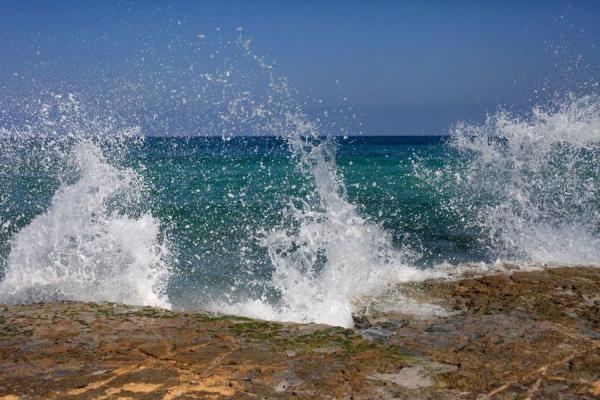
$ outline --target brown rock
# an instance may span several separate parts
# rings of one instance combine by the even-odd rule
[[[450,282],[432,281],[419,285],[418,292],[408,285],[397,290],[416,293],[418,300],[437,303],[454,312],[424,320],[410,315],[390,314],[364,317],[370,326],[360,331],[314,324],[306,325],[247,320],[110,304],[72,303],[54,303],[0,308],[0,399],[127,398],[153,399],[216,398],[247,398],[464,399],[484,398],[489,399],[530,398],[591,399],[600,395],[600,269],[580,267],[551,269],[466,279]]]

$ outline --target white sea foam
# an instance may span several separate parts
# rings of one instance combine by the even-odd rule
[[[231,295],[230,301],[216,300],[205,306],[216,311],[269,319],[352,326],[352,314],[365,306],[365,301],[377,302],[398,284],[433,278],[451,279],[471,271],[479,274],[512,270],[503,264],[442,265],[429,269],[415,268],[413,250],[395,247],[389,235],[377,222],[361,214],[348,198],[335,164],[335,148],[330,141],[321,139],[322,130],[305,116],[294,100],[284,78],[274,78],[272,69],[263,59],[252,54],[247,41],[243,43],[248,55],[256,61],[269,82],[267,91],[254,98],[244,90],[218,104],[226,105],[217,119],[228,126],[217,126],[224,138],[251,125],[255,131],[285,137],[296,168],[312,186],[306,197],[292,197],[281,222],[273,228],[260,229],[256,239],[267,252],[273,268],[268,286],[270,293],[243,299]],[[487,236],[481,239],[504,260],[515,261],[530,269],[541,263],[600,264],[600,217],[598,213],[600,164],[600,103],[596,97],[573,97],[550,109],[534,108],[528,118],[519,118],[503,111],[491,116],[484,125],[457,124],[450,146],[465,157],[458,170],[453,163],[443,170],[421,175],[443,190],[450,183],[454,195],[448,207],[455,210],[476,210],[465,222],[478,228]],[[77,170],[77,179],[66,179],[55,193],[48,208],[12,236],[4,279],[0,283],[0,302],[24,302],[63,299],[100,301],[105,300],[170,307],[166,292],[171,271],[167,264],[168,243],[162,238],[159,221],[142,205],[143,179],[133,169],[120,166],[97,143],[107,137],[130,137],[111,126],[97,128],[98,121],[90,120],[72,96],[58,99],[58,107],[42,106],[41,118],[29,132],[38,136],[37,128],[68,139],[42,151],[59,152],[59,165]],[[420,314],[441,314],[440,307],[420,304],[398,295],[387,308]],[[227,91],[236,89],[229,68],[224,79],[207,79],[210,83],[227,85]],[[2,129],[0,136],[14,137],[12,129]]]
[[[286,223],[259,235],[260,244],[266,248],[274,268],[269,285],[281,296],[279,302],[274,304],[263,298],[225,303],[221,301],[212,304],[212,310],[268,319],[308,322],[318,322],[343,326],[352,326],[352,313],[356,310],[355,299],[365,296],[373,296],[394,284],[421,278],[424,274],[421,270],[407,265],[408,251],[395,248],[388,233],[377,224],[358,214],[354,204],[347,200],[344,184],[337,174],[334,147],[331,142],[319,139],[320,129],[302,113],[301,108],[295,105],[285,80],[274,78],[270,69],[259,60],[260,65],[270,77],[269,109],[274,111],[268,114],[270,119],[264,124],[272,133],[285,138],[297,167],[313,184],[312,193],[305,198],[291,198],[287,213]]]
[[[63,184],[54,195],[48,209],[15,234],[10,243],[11,247],[4,279],[0,283],[0,302],[9,303],[33,302],[55,300],[114,301],[139,305],[170,306],[165,292],[169,271],[164,260],[168,249],[165,243],[159,241],[159,222],[148,213],[132,216],[122,209],[123,204],[136,200],[143,184],[140,176],[130,169],[115,167],[106,160],[98,146],[87,140],[79,139],[71,153],[78,169],[79,179],[74,184]],[[118,206],[111,205],[111,201],[118,201]]]
[[[223,85],[225,94],[234,92],[232,97],[215,103],[221,104],[216,130],[227,140],[229,134],[251,125],[261,134],[269,133],[285,138],[297,168],[314,187],[307,198],[291,198],[285,219],[274,228],[264,228],[257,239],[267,252],[274,268],[268,288],[277,294],[271,300],[261,297],[246,301],[216,302],[212,307],[219,310],[272,319],[321,322],[349,326],[357,297],[373,295],[399,281],[415,280],[422,272],[408,265],[406,252],[393,246],[389,236],[378,224],[363,217],[347,199],[344,186],[337,174],[334,149],[329,142],[320,140],[320,129],[305,116],[291,94],[285,79],[274,77],[273,70],[264,60],[250,53],[248,41],[243,46],[268,80],[268,90],[252,98],[245,89],[237,91],[231,69],[225,69],[222,79],[209,79],[209,85]],[[165,262],[166,245],[160,239],[159,222],[148,213],[129,211],[128,198],[137,196],[143,185],[141,177],[129,168],[117,167],[112,157],[105,157],[96,142],[120,135],[121,129],[103,125],[106,120],[110,126],[120,118],[94,118],[94,110],[88,110],[71,95],[55,96],[38,108],[32,105],[34,126],[27,128],[30,136],[47,134],[55,138],[64,136],[77,144],[70,153],[60,154],[57,164],[60,169],[72,163],[78,172],[78,180],[60,185],[47,209],[12,237],[4,280],[0,284],[0,301],[8,302],[59,299],[119,301],[132,304],[170,305],[165,293],[169,272]],[[70,141],[59,139],[58,152],[71,147]],[[7,136],[21,140],[9,128]]]
[[[521,264],[489,263],[454,265],[443,264],[431,269],[418,269],[410,265],[411,255],[394,247],[386,231],[377,224],[359,215],[354,205],[347,200],[343,184],[337,175],[333,151],[327,142],[314,143],[309,140],[317,138],[317,128],[296,112],[286,114],[285,136],[301,170],[314,180],[314,194],[318,202],[304,201],[289,207],[290,224],[268,232],[262,239],[275,268],[271,283],[281,295],[281,302],[275,306],[260,299],[220,306],[220,310],[268,319],[320,322],[350,327],[352,314],[357,308],[357,299],[371,298],[376,303],[378,296],[399,283],[435,278],[455,279],[466,274],[484,275],[489,273],[536,269],[543,264],[600,264],[600,216],[597,209],[599,190],[597,178],[600,174],[600,103],[596,97],[571,98],[548,109],[534,108],[529,118],[521,119],[502,111],[490,117],[483,126],[458,124],[450,143],[452,148],[462,153],[467,161],[457,170],[449,167],[444,178],[454,183],[453,190],[458,194],[451,206],[468,211],[480,201],[472,223],[488,233],[491,244],[505,260]],[[439,307],[417,303],[405,298],[395,298],[395,310],[420,314],[441,313]],[[431,183],[441,184],[439,179]]]
[[[469,157],[469,162],[456,173],[456,179],[463,183],[459,188],[457,199],[462,210],[483,199],[484,204],[478,211],[475,222],[488,234],[491,241],[502,257],[510,261],[539,263],[586,264],[600,264],[600,215],[598,209],[600,190],[600,98],[593,96],[576,97],[571,96],[545,109],[536,106],[526,118],[520,118],[505,112],[499,112],[489,117],[484,125],[459,124],[454,131],[452,146]]]

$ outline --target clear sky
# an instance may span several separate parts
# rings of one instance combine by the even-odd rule
[[[223,1],[10,1],[0,0],[0,88],[5,99],[16,86],[51,87],[59,81],[76,87],[96,80],[107,82],[160,73],[160,68],[184,68],[193,56],[181,43],[204,35],[205,40],[226,40],[235,37],[238,26],[253,40],[254,50],[276,63],[280,74],[286,75],[301,95],[314,100],[313,109],[350,104],[357,109],[364,134],[421,134],[446,133],[452,123],[462,119],[477,120],[500,105],[517,110],[548,99],[548,92],[589,91],[600,76],[600,1],[351,1]],[[153,62],[139,62],[151,57]]]

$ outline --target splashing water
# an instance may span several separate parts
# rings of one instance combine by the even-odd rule
[[[297,199],[297,205],[292,201],[288,209],[290,223],[264,233],[260,243],[266,247],[274,268],[270,284],[281,294],[281,301],[274,306],[263,301],[243,302],[231,305],[218,305],[217,309],[263,318],[306,322],[310,321],[345,326],[352,326],[352,314],[357,308],[357,300],[362,297],[375,295],[400,282],[424,278],[423,272],[404,263],[408,254],[394,248],[388,235],[380,226],[361,217],[356,210],[356,206],[347,201],[344,186],[337,174],[334,149],[331,143],[327,141],[316,143],[318,130],[301,115],[288,115],[288,122],[294,131],[287,139],[292,152],[298,159],[298,167],[314,180],[314,192],[309,200]]]
[[[481,273],[491,272],[496,259],[521,263],[600,263],[600,149],[600,102],[597,97],[572,97],[546,109],[535,108],[527,119],[499,111],[481,126],[459,123],[448,141],[420,149],[423,158],[395,149],[393,143],[384,146],[385,156],[377,158],[378,143],[367,144],[356,165],[338,150],[347,144],[322,136],[339,127],[307,116],[284,78],[275,76],[273,67],[250,50],[250,42],[240,37],[236,61],[192,78],[187,68],[185,88],[170,67],[156,83],[126,86],[131,93],[109,103],[109,111],[100,110],[101,100],[86,107],[71,94],[27,103],[20,115],[0,129],[0,181],[8,190],[0,196],[0,254],[5,265],[0,286],[0,302],[44,301],[53,299],[106,300],[179,308],[199,308],[260,318],[352,326],[352,313],[376,302],[407,313],[440,313],[441,309],[400,297],[392,291],[397,283],[432,278],[452,278],[467,268],[455,262],[475,263]],[[158,87],[159,107],[143,100],[139,87]],[[140,138],[142,130],[186,138]],[[215,137],[196,142],[208,132]]]
[[[261,245],[266,248],[274,269],[269,286],[281,296],[275,305],[263,298],[232,303],[215,303],[213,309],[267,319],[320,322],[344,326],[352,326],[352,314],[356,307],[356,300],[361,297],[374,295],[396,283],[424,276],[422,272],[405,264],[409,252],[395,249],[388,235],[381,227],[359,215],[355,206],[347,200],[344,183],[337,174],[335,147],[330,140],[320,138],[320,128],[305,115],[295,102],[285,79],[275,79],[268,65],[250,51],[249,43],[245,42],[246,55],[256,59],[269,78],[269,104],[258,108],[270,110],[269,119],[261,124],[272,134],[284,137],[298,170],[311,181],[312,189],[307,197],[290,198],[286,221],[273,229],[260,232],[259,239]]]
[[[51,199],[47,210],[33,219],[10,239],[10,247],[4,279],[0,283],[0,301],[9,303],[57,300],[116,301],[131,304],[170,307],[165,291],[169,273],[165,260],[169,250],[165,242],[161,243],[158,221],[147,212],[132,212],[134,207],[141,203],[144,183],[140,176],[130,168],[121,168],[111,164],[102,152],[98,137],[107,140],[108,136],[85,137],[71,126],[71,134],[63,136],[54,134],[44,137],[42,131],[35,137],[29,137],[22,132],[3,144],[5,150],[13,150],[12,155],[31,156],[31,150],[37,146],[47,153],[38,167],[48,167],[50,162],[62,164],[59,170],[65,179]],[[43,126],[55,125],[46,119]],[[67,115],[60,118],[66,124]],[[66,164],[74,164],[71,171]]]
[[[25,134],[12,128],[4,129],[8,144],[4,146],[14,157],[39,155],[45,169],[58,176],[57,188],[46,209],[36,217],[22,220],[28,224],[13,233],[0,292],[3,302],[42,301],[53,299],[104,300],[169,307],[173,302],[167,294],[178,290],[168,286],[174,275],[167,263],[170,248],[164,236],[169,227],[148,213],[153,201],[144,196],[145,179],[131,167],[118,166],[134,133],[119,123],[120,117],[101,118],[71,96],[53,96],[50,102],[32,110]],[[270,280],[259,285],[261,289],[241,297],[228,294],[211,298],[196,292],[188,295],[200,297],[203,308],[280,320],[313,321],[350,326],[356,298],[373,294],[391,284],[420,273],[404,264],[404,252],[394,248],[384,230],[374,222],[359,215],[354,205],[347,200],[344,184],[336,172],[335,146],[331,141],[321,139],[319,129],[304,113],[293,97],[285,79],[275,77],[270,66],[250,51],[248,42],[244,42],[245,55],[255,62],[267,84],[266,92],[255,95],[235,85],[232,67],[210,75],[207,85],[222,86],[217,125],[213,127],[227,143],[233,133],[243,130],[282,137],[305,190],[303,195],[291,195],[279,221],[271,225],[260,226],[241,240],[243,244],[255,242],[267,253],[272,268]],[[32,150],[25,138],[51,137],[37,152]],[[175,277],[184,281],[189,272],[180,266]],[[222,239],[212,237],[213,242],[222,243]],[[202,265],[204,258],[196,257],[198,264]],[[239,274],[244,272],[241,264],[237,269]],[[235,198],[236,194],[228,193],[227,198]],[[5,176],[12,176],[10,166]],[[203,214],[199,205],[196,214]]]
[[[456,152],[462,161],[436,171],[430,170],[421,177],[445,193],[449,200],[445,207],[479,232],[479,240],[486,245],[490,253],[503,260],[523,263],[600,264],[600,186],[600,99],[595,96],[576,97],[572,95],[548,108],[534,107],[527,118],[518,117],[502,110],[488,118],[486,123],[480,126],[461,123],[456,126],[449,144],[450,150]]]

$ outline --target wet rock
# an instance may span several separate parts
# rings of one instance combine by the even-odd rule
[[[366,340],[373,341],[383,344],[387,343],[388,339],[393,335],[393,330],[387,329],[380,326],[376,326],[378,327],[373,327],[360,331],[360,335]]]
[[[371,324],[368,318],[364,315],[352,314],[352,319],[354,324],[354,328],[357,329],[366,329],[371,327]]]

